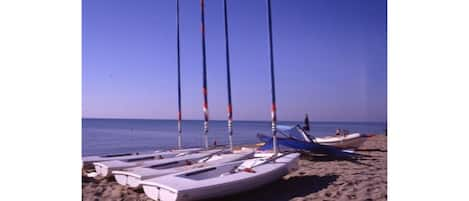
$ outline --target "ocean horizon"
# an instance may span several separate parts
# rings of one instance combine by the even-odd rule
[[[177,120],[165,119],[135,119],[113,118],[82,118],[82,156],[117,153],[132,152],[142,152],[160,149],[168,149],[175,148],[177,144]],[[311,134],[315,136],[322,136],[334,134],[337,128],[346,129],[352,132],[358,132],[366,134],[383,134],[387,127],[387,122],[353,122],[331,121],[310,121]],[[259,141],[256,136],[257,133],[271,134],[271,121],[249,120],[237,120],[233,122],[233,143],[237,145],[258,143]],[[199,147],[203,146],[203,120],[183,120],[182,125],[182,142],[184,147]],[[210,145],[216,144],[219,145],[228,143],[227,125],[226,120],[209,120],[209,127],[208,137]],[[278,121],[277,125],[289,125],[293,126],[297,124],[303,125],[303,121]]]

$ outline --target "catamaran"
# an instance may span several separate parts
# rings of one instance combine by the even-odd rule
[[[231,99],[229,61],[227,56],[228,99],[228,123],[229,131],[230,151],[217,151],[212,153],[208,151],[198,154],[193,154],[188,156],[175,158],[171,159],[155,160],[140,162],[128,163],[130,162],[118,162],[114,161],[103,163],[98,163],[94,164],[101,170],[101,176],[109,176],[109,170],[111,170],[119,184],[123,185],[127,185],[135,188],[140,187],[140,181],[144,179],[152,178],[193,168],[235,161],[250,158],[253,154],[253,150],[249,149],[243,149],[240,151],[233,151],[232,138],[232,120]],[[205,51],[205,33],[202,34],[203,60],[203,89],[204,101],[203,105],[204,119],[204,142],[206,149],[208,146],[208,140],[207,136],[208,130],[208,109],[207,86],[206,58]],[[178,83],[180,82],[179,31],[179,0],[177,0],[176,10],[177,14],[177,19],[178,73]],[[181,118],[181,109],[180,105],[181,101],[180,90],[180,84],[178,84],[178,133],[178,145],[180,148]],[[204,26],[204,18],[202,15],[202,23]],[[227,43],[227,54],[228,56],[228,40]]]
[[[82,158],[84,168],[85,167],[89,167],[93,165],[93,163],[106,161],[117,160],[137,160],[151,157],[158,158],[165,158],[173,156],[183,152],[188,152],[201,150],[201,148],[189,148],[187,149],[171,150],[165,151],[157,150],[152,152],[142,153],[137,152],[135,153],[124,153],[114,154],[104,155],[86,156]]]
[[[291,172],[297,170],[298,166],[299,153],[279,153],[276,143],[276,112],[274,70],[272,46],[271,8],[270,0],[267,0],[268,21],[269,29],[270,68],[271,74],[272,100],[272,135],[274,142],[273,150],[269,152],[259,153],[255,153],[255,158],[227,163],[222,163],[205,167],[201,167],[194,169],[146,180],[140,182],[146,195],[155,200],[166,201],[189,200],[196,200],[220,197],[253,189],[274,181]],[[204,0],[201,0],[202,27],[204,27]],[[224,0],[225,28],[226,30],[227,7],[226,0]]]
[[[147,180],[141,182],[144,191],[147,196],[154,200],[167,201],[197,200],[220,197],[253,189],[272,182],[293,171],[298,170],[298,163],[299,153],[279,153],[275,155],[272,153],[270,157],[255,158],[242,161],[239,161],[194,169]]]
[[[142,154],[136,153],[113,154],[100,156],[88,156],[82,158],[83,163],[82,165],[84,170],[94,166],[96,172],[88,173],[87,175],[92,177],[99,176],[103,176],[105,177],[110,175],[112,170],[120,170],[126,168],[134,167],[138,164],[143,164],[142,162],[180,156],[181,155],[185,155],[196,152],[203,151],[202,148],[198,148],[182,149],[182,123],[181,100],[181,87],[180,48],[179,13],[179,1],[177,1],[177,66],[178,88],[178,103],[177,124],[178,128],[177,145],[177,149],[166,151],[156,151]],[[208,149],[208,139],[207,135],[208,129],[208,107],[206,89],[206,78],[205,59],[204,62],[204,109],[205,117],[204,127],[205,149]]]
[[[155,161],[154,163],[149,163],[145,165],[118,171],[113,171],[112,173],[117,182],[122,185],[137,188],[141,187],[141,181],[144,180],[161,176],[207,166],[220,164],[252,158],[254,151],[253,149],[247,149],[245,148],[240,150],[232,152],[233,151],[221,151],[210,154],[192,154],[190,158],[180,157],[171,159]]]
[[[192,156],[195,154],[203,155],[204,154],[209,154],[213,152],[220,151],[220,149],[208,150],[201,150],[200,148],[188,149],[174,150],[162,152],[158,152],[150,155],[137,158],[124,159],[116,160],[112,160],[97,162],[92,163],[96,172],[89,175],[95,177],[95,176],[106,177],[111,176],[111,172],[115,170],[120,170],[128,168],[146,165],[152,164],[156,161],[164,160],[169,160],[173,158],[181,158],[188,159],[192,157],[197,157],[198,155]]]

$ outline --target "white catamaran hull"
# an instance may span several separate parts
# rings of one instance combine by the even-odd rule
[[[317,143],[325,145],[334,146],[343,149],[355,149],[362,145],[365,141],[366,141],[367,137],[359,133],[354,133],[350,134],[344,135],[331,136],[321,137],[317,137],[313,140]]]
[[[153,155],[140,158],[136,158],[125,160],[117,160],[98,162],[93,163],[94,167],[95,167],[96,175],[102,177],[107,177],[112,175],[112,171],[141,166],[145,165],[150,164],[154,161],[157,161],[165,159],[170,159],[181,155],[185,156],[189,154],[196,152],[191,149],[187,150],[175,150],[163,152],[156,153]]]
[[[297,170],[299,153],[293,153],[284,155],[274,160],[275,162],[270,161],[255,165],[249,168],[234,172],[234,170],[245,164],[253,162],[254,165],[258,159],[253,159],[217,165],[169,175],[143,181],[142,183],[145,194],[149,197],[155,200],[166,201],[179,201],[198,200],[225,196],[253,189],[272,182],[278,179],[292,171]]]
[[[93,164],[93,163],[106,161],[119,160],[130,160],[135,159],[152,156],[159,155],[167,151],[153,151],[155,152],[141,153],[130,153],[114,154],[98,156],[86,156],[82,158],[83,166],[85,167],[94,165]],[[189,149],[174,150],[177,151],[198,151],[202,149],[200,148],[187,148]]]
[[[253,150],[247,150],[245,151],[239,151],[234,153],[216,154],[217,155],[207,156],[210,158],[203,158],[198,161],[196,161],[192,164],[183,163],[175,164],[172,166],[153,166],[151,167],[147,166],[131,168],[120,171],[114,171],[112,172],[117,182],[121,185],[128,186],[134,188],[141,188],[141,180],[149,179],[157,177],[193,169],[198,168],[224,163],[248,159],[248,158],[253,156],[254,153]]]

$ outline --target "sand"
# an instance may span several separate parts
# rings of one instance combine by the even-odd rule
[[[383,135],[376,135],[368,139],[356,152],[365,155],[365,156],[355,160],[349,160],[312,155],[303,154],[301,158],[299,170],[291,173],[279,180],[263,187],[247,192],[213,200],[212,201],[226,200],[233,201],[256,201],[267,200],[280,201],[291,200],[295,201],[312,200],[387,200],[387,138]],[[139,200],[144,201],[152,199],[147,198],[142,190],[135,190],[118,185],[112,178],[98,181],[93,179],[83,177],[82,186],[82,199],[86,201],[105,200]]]

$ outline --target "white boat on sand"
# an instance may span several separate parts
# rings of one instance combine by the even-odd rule
[[[303,140],[307,142],[320,144],[324,145],[333,146],[342,149],[356,149],[363,144],[366,140],[368,136],[363,134],[357,133],[349,133],[343,130],[338,129],[339,133],[335,135],[316,137],[311,135],[306,131],[298,125],[294,127],[282,126],[282,128],[287,128],[283,132],[287,133],[286,135],[293,138]]]
[[[154,200],[169,201],[177,201],[198,200],[219,197],[237,193],[253,189],[272,182],[293,171],[297,170],[298,164],[299,153],[280,153],[274,157],[269,157],[257,158],[215,165],[181,172],[142,181],[143,188],[146,195]]]
[[[363,144],[366,140],[368,136],[363,134],[357,133],[352,133],[350,134],[348,130],[340,129],[338,128],[335,135],[316,137],[311,136],[308,132],[310,129],[310,125],[308,116],[306,114],[304,122],[305,126],[303,127],[296,125],[295,127],[303,136],[304,140],[311,143],[312,142],[324,145],[333,146],[342,149],[356,149]],[[284,127],[286,126],[281,126]]]
[[[167,160],[177,157],[178,158],[184,156],[185,159],[188,159],[200,156],[200,154],[211,154],[209,153],[220,151],[220,149],[217,149],[205,151],[197,151],[199,150],[194,151],[191,149],[188,150],[185,149],[181,150],[175,150],[155,153],[155,154],[148,156],[136,158],[121,160],[113,160],[93,163],[96,172],[96,176],[107,177],[111,175],[112,171],[117,170],[121,170],[127,168],[142,166],[152,164],[156,162],[156,161]],[[197,154],[199,155],[192,155]]]
[[[181,153],[181,152],[198,151],[202,149],[200,148],[189,148],[187,149],[183,149],[170,151],[169,152],[171,153],[165,153],[169,151],[165,151],[158,151],[143,153],[124,153],[114,154],[95,156],[86,156],[82,158],[83,166],[86,167],[92,165],[96,162],[108,161],[115,160],[128,160],[144,158],[149,157],[156,157],[174,154]]]
[[[367,138],[368,137],[359,133],[352,133],[350,134],[344,134],[332,136],[316,137],[315,137],[313,141],[320,144],[326,145],[333,146],[343,149],[355,149],[359,147],[366,141]]]
[[[247,159],[253,156],[255,150],[251,149],[243,149],[238,151],[233,152],[229,151],[225,152],[220,152],[206,156],[202,157],[198,160],[192,160],[189,162],[180,160],[180,161],[173,160],[169,161],[159,160],[162,162],[155,164],[151,164],[143,166],[125,169],[120,171],[113,171],[112,173],[119,184],[132,187],[133,188],[137,188],[141,187],[141,181],[152,178],[170,174],[192,169],[204,167],[218,164],[225,163]]]

